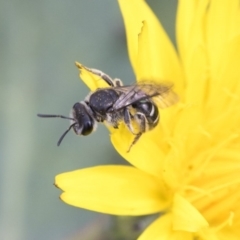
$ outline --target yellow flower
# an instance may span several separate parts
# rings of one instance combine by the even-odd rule
[[[56,185],[64,191],[61,196],[62,200],[72,205],[100,212],[118,215],[140,215],[156,213],[164,213],[147,228],[138,240],[176,239],[185,240],[191,239],[218,240],[240,239],[240,83],[240,5],[239,0],[179,0],[177,16],[177,35],[178,51],[177,53],[158,20],[143,0],[119,0],[119,2],[126,28],[129,56],[138,81],[149,79],[156,81],[168,80],[174,83],[175,90],[181,99],[179,103],[161,112],[160,124],[152,131],[145,133],[129,153],[126,152],[133,138],[123,123],[118,130],[111,130],[111,141],[116,149],[132,166],[99,166],[61,174],[56,177]],[[89,72],[81,66],[81,77],[92,90],[99,86],[99,82],[94,75]]]

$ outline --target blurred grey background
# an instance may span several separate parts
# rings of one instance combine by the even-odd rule
[[[74,62],[78,61],[89,67],[100,69],[113,77],[119,77],[125,82],[134,82],[134,76],[128,58],[123,24],[117,1],[109,0],[48,0],[36,1],[24,0],[20,1],[14,0],[6,1],[0,0],[0,74],[1,78],[0,97],[1,110],[0,141],[0,240],[7,240],[88,239],[88,233],[109,227],[108,218],[104,215],[69,206],[61,202],[58,197],[61,192],[53,186],[54,178],[59,173],[90,166],[111,163],[124,163],[110,144],[108,133],[104,126],[100,125],[97,132],[87,137],[78,137],[71,132],[64,139],[60,147],[56,146],[58,139],[70,124],[67,120],[59,119],[45,119],[37,118],[36,113],[60,114],[67,115],[75,102],[83,100],[90,90],[80,81]],[[176,6],[177,0],[153,0],[148,2],[160,18],[170,36],[174,40],[174,30]]]

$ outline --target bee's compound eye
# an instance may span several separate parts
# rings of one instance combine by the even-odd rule
[[[88,135],[93,131],[94,127],[94,121],[92,121],[92,119],[87,120],[86,118],[84,124],[83,122],[82,135],[86,136],[87,135]]]
[[[79,135],[84,135],[84,136],[88,135],[93,131],[95,130],[95,126],[96,124],[91,111],[88,105],[84,102],[79,102],[81,103],[76,103],[73,107],[72,113],[77,123],[73,128],[76,134]]]

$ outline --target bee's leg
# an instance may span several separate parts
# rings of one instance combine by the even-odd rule
[[[110,113],[107,113],[106,116],[106,120],[105,118],[106,122],[105,123],[110,126],[116,129],[118,129],[119,124],[119,120],[118,116]]]
[[[112,87],[123,86],[123,84],[121,80],[119,79],[113,79],[108,75],[101,71],[97,69],[91,68],[89,68],[80,64],[80,63],[77,62],[75,63],[77,67],[81,70],[81,68],[85,68],[88,71],[96,75],[101,77],[108,85]]]
[[[135,137],[128,150],[127,149],[127,153],[130,152],[131,149],[134,144],[138,141],[142,134],[140,131]]]
[[[113,118],[111,120],[111,125],[113,128],[118,129],[119,123],[117,119]]]
[[[85,69],[94,74],[101,77],[109,86],[114,87],[115,87],[115,80],[114,80],[108,75],[101,71],[97,69],[89,68],[85,66],[84,67]]]
[[[146,117],[143,113],[139,112],[137,112],[134,116],[134,118],[139,125],[140,131],[142,133],[146,132],[149,128],[148,125],[148,121]]]
[[[127,126],[129,130],[132,134],[136,135],[136,133],[134,133],[134,131],[131,121],[132,117],[128,107],[127,107],[123,110],[124,112],[124,122]]]
[[[138,141],[143,133],[148,129],[147,126],[147,120],[145,115],[139,112],[137,112],[134,116],[134,118],[139,125],[140,130],[139,133],[137,133],[127,152],[129,152],[134,144]]]
[[[123,86],[123,84],[121,80],[117,78],[115,78],[114,80],[113,78],[114,86],[114,87],[118,87]]]

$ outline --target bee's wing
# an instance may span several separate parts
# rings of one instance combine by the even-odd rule
[[[161,108],[165,108],[168,107],[177,102],[178,98],[176,94],[172,91],[172,85],[166,84],[160,84],[149,82],[140,82],[134,85],[113,88],[117,91],[121,93],[121,94],[118,100],[114,103],[113,108],[114,110],[118,110],[134,103],[138,101],[150,98],[152,98],[155,103]]]
[[[153,101],[157,104],[158,107],[163,109],[164,108],[170,107],[172,105],[178,102],[179,100],[179,98],[177,94],[173,91],[172,92],[172,87],[170,88],[166,91],[156,96],[152,97]]]

